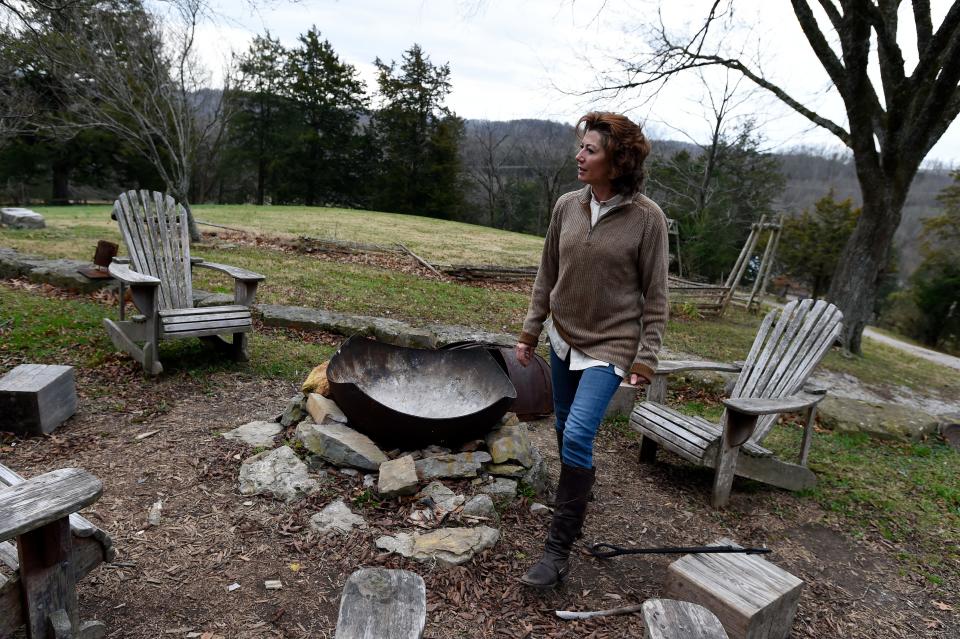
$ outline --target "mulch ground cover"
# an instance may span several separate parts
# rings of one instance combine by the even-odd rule
[[[331,469],[321,492],[293,504],[238,494],[238,467],[251,450],[220,438],[218,434],[250,420],[274,418],[296,389],[289,383],[222,372],[202,380],[183,375],[151,380],[121,359],[107,377],[81,370],[78,382],[81,410],[52,436],[28,439],[5,437],[0,445],[2,462],[28,476],[65,466],[82,466],[104,481],[104,497],[84,514],[110,533],[118,552],[115,563],[97,568],[79,587],[82,615],[106,621],[110,637],[332,637],[340,593],[348,574],[362,566],[414,569],[425,578],[428,594],[427,637],[643,637],[642,623],[637,615],[573,622],[556,619],[554,610],[597,610],[634,604],[661,594],[669,556],[624,557],[603,561],[578,553],[570,580],[558,591],[540,595],[523,587],[517,579],[538,555],[549,519],[529,513],[530,500],[520,497],[503,511],[500,543],[461,568],[419,564],[377,551],[373,539],[404,528],[411,498],[376,503],[363,488],[361,476],[349,476]],[[598,494],[590,509],[584,540],[648,546],[705,544],[725,535],[743,544],[772,547],[771,560],[807,582],[793,630],[797,637],[954,637],[960,629],[953,602],[936,600],[922,577],[901,572],[896,555],[910,550],[875,539],[851,539],[839,522],[808,500],[750,482],[737,482],[730,507],[719,512],[707,506],[711,475],[670,456],[651,466],[637,463],[637,442],[624,428],[603,430],[597,442]],[[309,528],[309,517],[337,497],[346,497],[371,527],[344,537],[320,536]],[[558,462],[549,422],[534,422],[532,433],[556,477]],[[160,524],[148,526],[148,509],[162,501]],[[265,580],[282,580],[282,590],[265,590]],[[458,493],[468,490],[467,483],[448,482]]]

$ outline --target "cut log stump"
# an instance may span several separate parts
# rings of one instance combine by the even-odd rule
[[[426,591],[423,579],[414,572],[376,568],[366,568],[354,572],[348,579],[343,591],[335,635],[335,639],[421,639],[424,630],[426,618]]]
[[[702,606],[690,602],[667,599],[651,599],[644,602],[642,609],[645,627],[644,639],[728,639],[728,636],[718,618],[711,612]]]
[[[788,639],[804,582],[775,565],[755,555],[737,554],[689,554],[669,565],[665,589],[667,596],[699,604],[707,608],[717,616],[731,639]],[[729,539],[722,538],[711,545],[737,545]]]
[[[73,367],[56,365],[23,364],[16,367],[0,379],[0,429],[23,435],[38,435],[49,434],[76,412],[77,404]]]

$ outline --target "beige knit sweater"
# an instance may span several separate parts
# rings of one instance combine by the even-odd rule
[[[603,216],[592,229],[589,202],[592,190],[588,187],[561,196],[556,203],[546,238],[529,308],[519,341],[536,345],[546,317],[551,313],[558,332],[568,343],[589,356],[641,375],[649,381],[653,378],[669,308],[667,293],[668,235],[665,215],[653,201],[639,193]]]

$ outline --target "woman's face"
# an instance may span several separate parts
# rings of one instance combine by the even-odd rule
[[[595,187],[608,185],[611,181],[611,166],[605,150],[601,144],[601,136],[597,131],[591,130],[586,132],[581,140],[579,151],[576,156],[578,180]]]

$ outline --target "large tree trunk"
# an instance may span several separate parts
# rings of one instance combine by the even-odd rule
[[[843,312],[844,318],[843,324],[842,343],[845,353],[861,354],[861,334],[873,315],[880,278],[888,264],[895,231],[900,222],[903,207],[910,181],[904,183],[900,180],[887,178],[878,173],[860,174],[860,184],[863,197],[862,211],[855,228],[847,242],[833,277],[827,297]]]
[[[70,203],[69,186],[69,178],[71,167],[69,162],[65,160],[57,160],[52,163],[52,190],[50,203],[54,205],[65,205]]]

